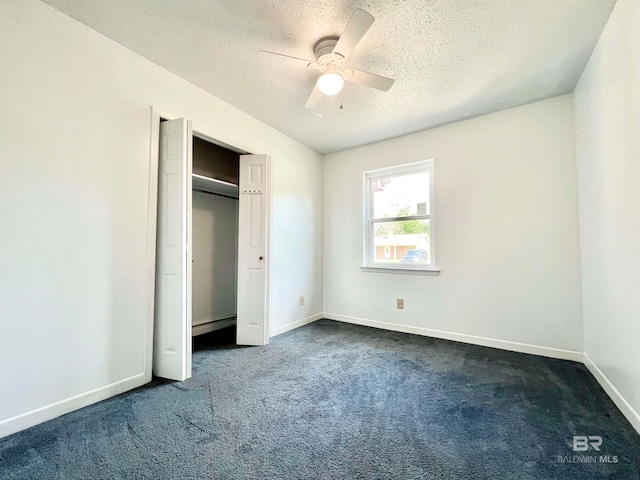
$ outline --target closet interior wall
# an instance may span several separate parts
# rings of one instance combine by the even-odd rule
[[[229,193],[229,186],[207,181],[196,176],[210,178],[237,185],[239,174],[239,154],[196,137],[193,137],[193,163],[194,185],[192,207],[193,267],[193,295],[192,300],[193,322],[193,336],[206,333],[235,324],[237,309],[237,277],[238,205],[237,194]]]

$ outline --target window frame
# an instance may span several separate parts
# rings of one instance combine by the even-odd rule
[[[436,266],[435,246],[434,197],[434,165],[432,159],[405,164],[382,168],[363,172],[363,262],[360,270],[373,272],[438,275],[440,270]],[[380,261],[375,262],[374,227],[376,223],[380,223],[380,219],[373,218],[374,206],[373,192],[371,187],[373,180],[422,172],[429,173],[429,214],[390,218],[382,220],[386,222],[416,220],[429,220],[430,226],[430,262],[426,264],[404,264]]]

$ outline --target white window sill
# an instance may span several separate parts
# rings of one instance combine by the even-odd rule
[[[361,266],[360,269],[364,272],[389,273],[396,274],[424,275],[433,276],[438,276],[441,270],[435,267],[419,268],[413,268],[390,266]]]

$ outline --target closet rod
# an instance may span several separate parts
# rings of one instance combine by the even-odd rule
[[[238,200],[238,198],[236,197],[231,196],[212,192],[196,188],[192,188],[192,191],[196,191],[202,193],[218,196],[231,199]]]

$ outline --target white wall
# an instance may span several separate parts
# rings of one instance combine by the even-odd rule
[[[419,333],[434,334],[434,330],[527,344],[576,352],[582,351],[580,266],[572,95],[560,97],[324,157],[324,307],[328,317]],[[436,261],[441,270],[440,276],[423,276],[362,272],[362,171],[434,158],[435,178],[435,223]],[[395,298],[405,298],[405,310],[396,310]],[[566,358],[581,358],[579,354],[569,353]]]
[[[238,200],[230,198],[194,191],[192,207],[193,271],[192,277],[193,281],[192,316],[194,325],[230,317],[236,315],[237,285]]]
[[[271,335],[276,335],[284,332],[291,328],[322,317],[323,305],[323,261],[322,229],[323,225],[322,208],[322,167],[321,156],[314,157],[292,157],[290,161],[277,164],[278,160],[274,159],[272,183],[272,190],[278,194],[274,201],[276,210],[272,223],[272,230],[274,238],[272,246],[272,258],[275,263],[272,267],[271,296]],[[299,298],[302,294],[305,298],[305,305],[299,306]]]
[[[640,55],[640,3],[636,0],[619,0],[580,80],[575,92],[576,131],[582,261],[582,276],[584,311],[584,347],[586,355],[597,367],[593,370],[621,409],[640,432]]]
[[[322,312],[321,215],[321,157],[286,136],[44,4],[33,0],[0,3],[0,155],[0,275],[0,436],[143,383],[150,373],[145,354],[148,276],[146,271],[150,152],[150,106],[193,120],[195,129],[252,153],[269,153],[273,158],[272,280],[270,319],[272,331]],[[305,307],[297,305],[300,293],[308,298]]]

